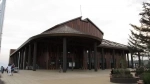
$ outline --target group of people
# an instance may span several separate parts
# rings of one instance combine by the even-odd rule
[[[5,70],[7,72],[9,76],[13,76],[13,73],[15,65],[13,64],[8,64],[8,67],[5,69],[2,65],[1,68],[1,73],[3,74]]]

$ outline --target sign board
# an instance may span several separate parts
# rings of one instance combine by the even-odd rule
[[[75,62],[69,62],[69,67],[72,67],[72,63],[73,63],[73,67],[75,67]]]

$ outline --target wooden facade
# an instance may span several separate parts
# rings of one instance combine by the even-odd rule
[[[15,51],[14,52],[10,54],[10,63],[14,63],[15,65],[21,69],[31,69],[36,72],[36,69],[48,69],[50,70],[59,69],[61,64],[64,73],[65,72],[69,69],[73,70],[74,69],[81,69],[85,70],[90,69],[88,70],[94,69],[96,72],[99,68],[100,69],[121,68],[121,64],[120,60],[124,60],[126,63],[127,67],[129,66],[128,59],[125,59],[129,57],[128,56],[129,51],[125,45],[122,47],[118,47],[106,45],[107,42],[110,43],[112,42],[108,41],[106,42],[103,38],[103,32],[90,20],[89,19],[81,20],[81,17],[74,19],[57,25],[49,29],[38,35],[34,36],[30,38]]]

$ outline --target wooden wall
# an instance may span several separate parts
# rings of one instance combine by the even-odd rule
[[[106,58],[106,69],[111,69],[111,61],[113,56],[112,51],[113,50],[110,50],[104,49],[104,58]],[[122,52],[123,51],[115,51],[114,60],[115,58],[116,66],[115,64],[116,68],[120,68],[120,61],[122,58],[123,55],[123,58],[126,62],[126,56],[124,52],[124,56]],[[98,58],[102,58],[101,53],[100,55],[101,51],[98,51],[97,56],[98,54]],[[127,66],[127,61],[126,64]],[[125,67],[127,67],[126,65]],[[99,61],[99,60],[98,59],[98,61]]]
[[[79,19],[74,20],[67,23],[65,24],[68,25],[70,27],[82,32],[87,33],[87,34],[95,36],[101,38],[103,37],[102,33],[95,27],[97,26],[95,26],[91,23],[86,21],[82,21],[79,17]]]

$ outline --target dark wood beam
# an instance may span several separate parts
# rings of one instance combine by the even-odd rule
[[[91,51],[90,47],[88,52],[89,62],[89,70],[91,70]]]
[[[116,68],[115,61],[115,57],[114,59],[115,55],[115,50],[113,48],[113,53],[112,57],[113,61],[113,68]]]
[[[29,67],[31,64],[31,44],[29,44],[29,45],[28,49],[29,47],[28,52],[28,69],[29,71]]]
[[[34,46],[33,59],[33,71],[36,71],[36,62],[37,50],[37,42],[34,42]]]
[[[97,60],[97,43],[95,41],[94,46],[94,68],[96,72],[97,70],[97,63],[98,65]]]
[[[67,63],[67,45],[66,38],[63,38],[63,72],[66,72],[67,65],[66,67]]]
[[[101,52],[102,58],[102,65],[101,63],[102,70],[106,69],[104,67],[104,59],[105,61],[104,54],[104,49],[103,47]]]

